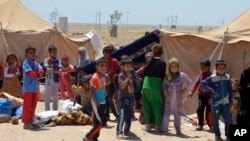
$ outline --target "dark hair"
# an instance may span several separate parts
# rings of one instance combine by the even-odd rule
[[[121,60],[121,65],[123,66],[127,64],[132,64],[132,60],[129,58],[125,58]]]
[[[209,59],[206,58],[204,59],[199,63],[202,65],[207,66],[205,67],[211,66],[211,63]]]
[[[217,60],[215,64],[216,69],[219,65],[222,65],[227,66],[226,62],[223,60]]]
[[[86,75],[82,77],[81,80],[81,85],[83,85],[83,83],[89,82],[91,78],[91,76],[87,75]]]
[[[30,50],[31,50],[35,52],[36,52],[36,48],[29,45],[28,46],[25,50],[26,55]]]
[[[54,45],[50,45],[48,49],[49,53],[50,52],[54,50],[57,51],[57,47]]]
[[[103,49],[103,53],[107,52],[110,53],[113,51],[113,47],[111,46],[105,46]]]
[[[126,55],[122,55],[121,58],[121,60],[126,59],[131,59],[130,56]]]
[[[163,52],[162,46],[160,44],[156,44],[152,47],[153,55],[154,56],[160,56]]]
[[[107,63],[108,62],[107,59],[103,58],[99,58],[101,59],[96,60],[96,65],[99,65],[101,63]]]
[[[11,53],[10,53],[7,55],[6,62],[10,60],[8,59],[12,56],[14,56],[17,62],[18,60],[18,59],[16,55],[17,54]]]

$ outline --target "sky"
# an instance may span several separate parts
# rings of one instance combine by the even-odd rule
[[[110,15],[116,10],[123,14],[119,24],[125,24],[154,25],[170,25],[176,21],[177,27],[178,25],[187,26],[221,26],[229,22],[238,16],[249,8],[250,8],[250,0],[19,0],[32,11],[46,20],[50,22],[50,15],[56,8],[59,17],[68,17],[68,23],[99,23],[99,19],[101,24],[107,24],[110,19]],[[99,16],[99,12],[100,14],[100,19]]]

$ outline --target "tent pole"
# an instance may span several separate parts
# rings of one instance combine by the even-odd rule
[[[9,53],[8,50],[8,45],[5,38],[2,25],[2,22],[0,22],[1,28],[2,37],[4,42],[4,45],[6,49],[7,55]],[[4,50],[3,51],[1,47],[2,53]],[[4,55],[3,56],[4,58]]]

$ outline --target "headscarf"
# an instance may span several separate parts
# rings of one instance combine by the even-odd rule
[[[84,47],[80,47],[79,50],[79,52],[82,52],[82,56],[79,57],[79,61],[78,68],[82,68],[88,64],[90,63],[90,61],[88,53]]]
[[[180,76],[180,72],[178,71],[175,73],[171,72],[171,71],[170,67],[172,63],[176,63],[179,67],[179,60],[176,58],[171,58],[169,61],[169,74],[167,75],[167,79],[170,83]]]

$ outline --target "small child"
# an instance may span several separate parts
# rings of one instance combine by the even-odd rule
[[[122,135],[130,136],[134,134],[131,131],[130,133],[131,122],[133,115],[134,94],[133,77],[131,74],[132,65],[132,61],[130,58],[126,58],[121,60],[121,65],[122,71],[118,76],[118,81],[120,93],[120,99],[118,99],[120,104],[119,116],[117,126],[117,139],[122,139],[126,138]],[[125,121],[125,125],[123,128],[124,123]]]
[[[19,81],[20,72],[19,67],[19,63],[17,57],[14,53],[10,53],[7,57],[6,62],[4,68],[4,79],[3,84],[2,91],[8,93],[13,96],[19,98],[23,97],[22,96],[22,89],[21,85]]]
[[[237,124],[237,116],[240,109],[240,102],[241,104],[240,94],[238,90],[239,85],[239,81],[238,80],[234,80],[232,83],[233,97],[233,105],[231,106],[232,120],[232,124],[235,125]]]
[[[107,121],[107,119],[105,115],[106,101],[105,96],[106,98],[105,92],[106,94],[107,74],[106,76],[107,69],[108,63],[107,65],[107,60],[103,58],[102,58],[96,61],[96,73],[94,73],[90,81],[90,87],[91,91],[90,96],[91,94],[91,99],[92,107],[94,112],[93,127],[87,134],[83,140],[83,141],[87,141],[98,140],[98,138],[100,134],[101,129],[106,125]]]
[[[57,56],[57,47],[53,45],[50,45],[48,50],[49,52],[49,57],[44,60],[44,66],[46,70],[45,83],[46,90],[45,95],[45,111],[49,111],[50,109],[50,104],[52,96],[53,98],[53,110],[57,111],[58,107],[58,95],[59,89],[58,85],[59,81],[59,77],[58,73],[60,68],[61,68],[61,64],[59,58],[55,57]]]
[[[219,127],[219,123],[220,115],[223,117],[225,125],[225,134],[227,139],[225,140],[230,140],[230,130],[231,118],[230,107],[233,103],[233,99],[232,86],[230,75],[226,73],[226,68],[227,66],[224,60],[217,60],[215,64],[216,74],[212,74],[212,75],[201,82],[201,86],[202,86],[201,90],[204,92],[208,92],[212,93],[212,101],[211,105],[212,105],[213,124],[215,136],[215,140],[218,141],[222,141],[221,135]]]
[[[71,73],[75,71],[75,69],[73,65],[69,64],[69,60],[67,55],[63,55],[61,58],[61,62],[62,68],[60,69],[59,78],[60,93],[61,99],[72,98],[72,93],[70,81]],[[65,94],[65,90],[67,90],[67,94]]]
[[[212,125],[212,120],[211,103],[211,94],[205,92],[204,94],[199,88],[198,93],[198,104],[197,113],[198,121],[198,125],[196,129],[196,130],[200,131],[203,130],[204,120],[204,111],[205,113],[207,124],[208,125],[210,129],[208,130],[212,131],[213,130]],[[200,85],[201,81],[205,79],[211,75],[212,74],[210,70],[211,64],[210,60],[208,59],[203,59],[200,63],[201,72],[200,73],[197,77],[194,83],[193,84],[191,89],[189,93],[188,92],[188,97],[190,97],[191,98],[198,87],[200,87]]]
[[[73,88],[73,92],[75,99],[75,101],[80,104],[81,104],[82,108],[82,111],[90,116],[91,116],[92,110],[91,99],[90,94],[91,96],[90,91],[91,93],[90,88],[90,81],[91,77],[90,75],[86,75],[82,77],[80,82],[79,82],[81,86],[80,87],[76,87],[76,85],[74,90]]]
[[[23,81],[24,79],[23,86],[23,97],[24,101],[23,104],[23,108],[22,121],[24,124],[23,128],[26,129],[33,129],[37,127],[33,124],[33,122],[34,116],[38,98],[39,86],[38,81],[38,77],[39,77],[43,76],[44,72],[43,68],[41,66],[35,59],[36,48],[29,46],[26,50],[26,54],[27,58],[23,63],[22,69],[23,67]]]
[[[176,132],[177,135],[183,135],[181,131],[181,121],[182,101],[182,97],[185,93],[187,91],[191,88],[192,82],[190,78],[184,73],[179,71],[179,60],[176,58],[171,58],[169,61],[169,73],[163,81],[163,91],[165,99],[165,111],[163,121],[162,128],[165,133],[168,133],[168,129],[170,120],[170,115],[173,114],[174,116],[174,125]],[[182,89],[185,83],[186,85],[184,89]]]

